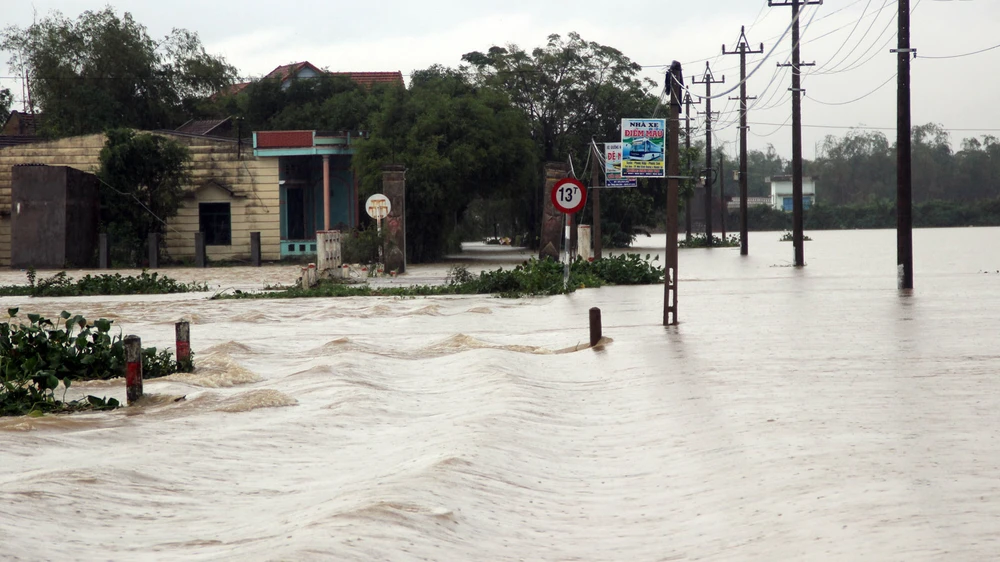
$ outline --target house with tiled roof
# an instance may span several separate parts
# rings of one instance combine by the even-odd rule
[[[325,74],[332,76],[340,76],[347,77],[363,87],[369,88],[377,84],[393,84],[403,87],[404,83],[402,71],[374,72],[332,72],[323,70],[307,61],[293,63],[279,66],[264,76],[264,79],[276,79],[280,81],[283,88],[289,87],[292,81],[297,79],[310,78]],[[244,90],[251,82],[247,82],[233,85],[225,91],[229,94],[235,94]]]

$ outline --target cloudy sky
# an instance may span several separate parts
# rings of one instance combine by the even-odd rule
[[[790,60],[790,34],[778,42],[792,20],[790,7],[767,7],[767,0],[718,0],[646,2],[646,12],[627,9],[632,3],[600,1],[508,0],[501,2],[438,0],[311,1],[307,0],[118,0],[110,4],[120,11],[128,11],[156,37],[168,34],[172,27],[197,31],[210,52],[223,55],[246,76],[261,76],[280,64],[304,60],[335,71],[374,71],[401,70],[404,74],[436,64],[458,66],[462,53],[512,43],[528,49],[543,44],[548,34],[578,31],[585,39],[616,47],[641,66],[663,88],[663,67],[675,59],[682,62],[687,80],[702,75],[707,61],[718,79],[724,75],[726,84],[713,86],[713,95],[724,92],[738,83],[738,56],[721,56],[722,44],[732,50],[744,24],[751,46],[763,46],[771,57],[751,56],[747,66],[760,68],[748,81],[748,95],[759,96],[750,114],[750,148],[763,148],[772,143],[785,158],[791,155],[790,72],[775,65]],[[802,62],[816,62],[816,66],[803,69],[803,154],[812,159],[826,135],[842,135],[851,127],[876,128],[893,140],[896,115],[895,59],[897,2],[893,0],[828,0],[822,5],[805,7],[802,14]],[[953,58],[999,45],[1000,3],[996,0],[912,0],[911,44],[919,52],[912,68],[913,124],[939,123],[951,132],[953,148],[958,149],[963,138],[991,134],[1000,136],[1000,107],[995,103],[1000,49]],[[99,10],[106,4],[92,0],[17,0],[4,8],[6,23],[23,26],[55,9],[72,18],[85,10]],[[720,111],[715,142],[736,150],[738,106],[726,96],[713,101],[713,111]],[[0,83],[21,96],[21,83],[6,66],[7,54],[3,52]],[[704,93],[704,86],[691,85],[692,93]]]

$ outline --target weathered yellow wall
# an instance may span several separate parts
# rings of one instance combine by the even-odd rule
[[[267,260],[280,260],[280,235],[278,169],[278,158],[255,159],[249,147],[244,146],[242,159],[237,158],[237,143],[198,137],[167,135],[190,148],[192,159],[190,164],[191,184],[187,187],[193,196],[184,200],[177,216],[169,220],[165,238],[170,258],[194,257],[194,234],[198,229],[198,202],[203,201],[230,201],[232,217],[232,246],[211,246],[206,249],[210,260],[250,259],[250,232],[261,232],[262,259]],[[41,164],[72,167],[88,172],[95,172],[99,165],[98,155],[105,141],[103,134],[96,134],[0,149],[0,265],[10,265],[11,168],[18,164]],[[211,182],[219,182],[235,193],[232,197],[225,191],[214,186]]]

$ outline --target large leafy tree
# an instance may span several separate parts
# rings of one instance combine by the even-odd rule
[[[85,11],[74,21],[56,12],[25,28],[14,26],[6,28],[0,36],[0,47],[11,53],[11,67],[27,76],[31,89],[31,102],[46,115],[43,132],[51,136],[65,136],[98,132],[115,127],[150,129],[174,127],[185,119],[185,108],[192,106],[197,99],[211,95],[234,81],[238,72],[222,58],[208,54],[195,33],[177,29],[160,41],[152,40],[144,26],[134,20],[128,12],[120,16],[110,6],[100,11]]]
[[[619,140],[621,118],[653,115],[658,105],[657,97],[649,93],[657,88],[655,82],[640,77],[641,67],[615,48],[586,40],[576,33],[570,33],[566,39],[556,34],[550,35],[545,46],[526,51],[516,45],[494,46],[484,52],[477,51],[464,54],[462,59],[470,65],[475,81],[484,87],[508,93],[513,104],[527,117],[538,154],[546,161],[565,161],[572,157],[578,177],[590,172],[586,165],[591,141],[603,142]],[[617,244],[631,242],[638,225],[650,225],[656,221],[654,209],[663,206],[656,204],[665,199],[663,186],[658,182],[643,182],[638,190],[629,192],[607,192],[601,222],[611,242]],[[540,222],[542,194],[538,184],[524,208],[528,223],[536,225]]]
[[[537,182],[537,163],[528,123],[520,111],[513,107],[505,94],[494,89],[475,87],[463,72],[436,66],[413,74],[409,90],[395,89],[387,92],[383,107],[372,118],[371,136],[360,148],[355,165],[361,174],[363,195],[379,191],[381,184],[381,166],[387,164],[404,164],[407,169],[407,227],[408,259],[418,262],[436,259],[454,245],[456,227],[469,204],[478,197],[490,197],[518,199]]]
[[[251,130],[309,129],[330,130],[360,130],[369,128],[369,117],[381,107],[385,95],[400,86],[377,84],[370,88],[362,86],[347,77],[326,74],[306,79],[294,80],[285,87],[276,79],[261,79],[250,83],[243,92],[235,95],[219,98],[216,103],[228,108],[223,113],[242,116]]]
[[[149,233],[163,233],[168,219],[176,215],[184,193],[184,186],[189,180],[186,165],[190,159],[189,149],[166,137],[148,133],[138,133],[129,129],[112,129],[107,132],[107,140],[99,155],[100,165],[98,176],[102,182],[100,194],[102,228],[111,235],[115,260],[132,265],[140,261]]]
[[[596,136],[599,140],[620,138],[619,127],[621,118],[651,114],[656,104],[656,98],[648,93],[657,86],[654,82],[638,77],[643,68],[615,48],[584,40],[578,33],[570,33],[567,40],[556,34],[550,35],[546,45],[528,52],[513,44],[503,47],[493,46],[485,53],[476,51],[464,54],[462,59],[472,65],[479,83],[509,92],[512,102],[527,115],[531,123],[533,137],[540,143],[545,160],[565,160],[569,153],[586,153],[580,148]]]

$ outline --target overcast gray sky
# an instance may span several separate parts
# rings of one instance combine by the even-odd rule
[[[738,83],[738,56],[720,56],[722,45],[733,49],[742,24],[752,45],[770,51],[791,21],[790,7],[767,7],[767,0],[712,0],[645,2],[645,12],[629,8],[630,3],[589,0],[484,2],[445,0],[404,1],[288,0],[119,0],[111,4],[120,12],[128,11],[157,38],[178,27],[198,32],[210,52],[223,55],[246,76],[259,76],[282,64],[303,60],[337,71],[401,71],[405,74],[436,64],[458,66],[463,53],[513,42],[527,49],[544,44],[548,34],[577,31],[586,39],[615,47],[640,64],[662,89],[663,66],[676,59],[683,63],[686,81],[702,74],[708,60],[717,78],[725,75],[726,84],[712,87],[715,95]],[[802,14],[802,62],[816,61],[816,67],[804,68],[803,154],[812,159],[826,134],[843,135],[848,127],[879,127],[892,142],[896,116],[896,58],[888,50],[896,46],[896,0],[828,0],[822,5],[805,7]],[[971,56],[943,59],[929,58],[966,54],[1000,44],[1000,3],[996,0],[912,0],[911,44],[919,52],[912,68],[913,124],[936,122],[950,130],[953,148],[959,149],[962,138],[991,134],[1000,136],[1000,109],[995,101],[1000,48]],[[750,113],[750,148],[763,148],[770,143],[787,159],[791,152],[790,73],[775,66],[790,60],[790,34],[748,81],[748,94],[760,97]],[[8,0],[3,13],[7,24],[29,26],[35,12],[41,17],[54,9],[74,18],[83,11],[101,9],[106,3],[89,0]],[[736,104],[725,97],[713,101],[713,110],[720,111],[716,141],[734,152],[738,136]],[[21,82],[11,75],[4,52],[1,83],[21,98]],[[752,56],[748,64],[751,71],[764,56]],[[704,94],[704,86],[691,85],[692,92]]]

